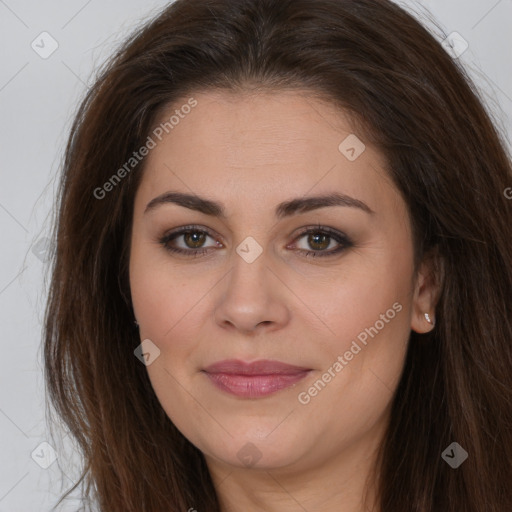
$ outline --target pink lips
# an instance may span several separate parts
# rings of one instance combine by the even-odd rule
[[[289,365],[277,361],[263,360],[247,363],[237,360],[225,360],[209,366],[203,370],[210,379],[212,383],[222,390],[237,396],[247,398],[256,398],[266,396],[293,385],[305,377],[312,369]]]

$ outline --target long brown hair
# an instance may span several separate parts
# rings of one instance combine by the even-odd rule
[[[390,176],[406,202],[413,224],[416,262],[429,254],[437,253],[441,292],[436,310],[436,328],[426,336],[411,332],[405,365],[393,402],[389,429],[381,447],[378,468],[378,501],[381,512],[507,512],[512,510],[512,203],[503,192],[512,185],[511,163],[503,141],[465,71],[415,18],[388,0],[178,0],[130,37],[104,68],[78,109],[65,153],[54,232],[56,247],[51,269],[52,278],[45,321],[44,362],[48,397],[80,448],[84,463],[79,481],[61,500],[80,484],[87,483],[83,499],[94,499],[102,512],[189,510],[219,512],[218,499],[202,454],[174,426],[155,397],[144,365],[133,354],[141,341],[134,323],[127,270],[134,198],[144,167],[144,159],[102,198],[96,193],[145,143],[159,116],[169,105],[198,91],[297,88],[334,103],[352,116],[362,138],[376,145],[387,159]],[[440,455],[454,441],[468,453],[468,459],[455,470]]]

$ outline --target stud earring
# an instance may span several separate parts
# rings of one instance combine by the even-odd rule
[[[431,319],[430,315],[427,313],[424,314],[424,315],[427,322],[434,326],[435,324],[435,319]]]
[[[134,323],[138,328],[139,325],[137,321],[136,319],[134,322]]]

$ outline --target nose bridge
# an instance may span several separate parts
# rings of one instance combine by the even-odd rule
[[[225,290],[216,309],[216,317],[217,321],[224,324],[229,323],[241,330],[249,331],[255,328],[260,323],[282,323],[287,317],[287,307],[280,298],[276,287],[275,278],[270,270],[268,259],[271,253],[250,236],[237,246],[236,251],[233,255],[232,269],[227,278]]]
[[[244,296],[246,300],[258,300],[258,295],[268,293],[265,289],[265,285],[268,281],[268,276],[266,275],[269,271],[268,266],[268,251],[252,237],[248,237],[237,246],[233,259],[233,265],[229,280],[229,293],[238,296]]]

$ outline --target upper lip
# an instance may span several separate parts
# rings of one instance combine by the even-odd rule
[[[217,362],[207,367],[202,370],[208,373],[218,373],[240,375],[291,375],[311,370],[310,368],[300,367],[273,360],[259,360],[249,363],[239,360],[232,359]]]

